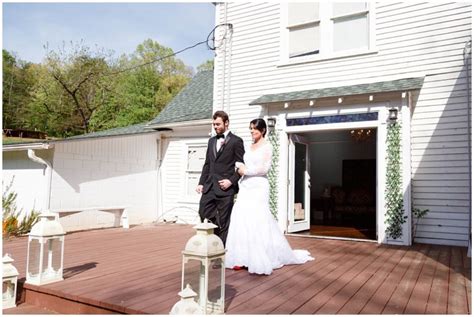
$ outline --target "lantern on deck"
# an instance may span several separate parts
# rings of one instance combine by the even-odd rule
[[[181,298],[181,300],[176,303],[172,308],[169,315],[178,315],[203,314],[202,310],[198,303],[196,303],[194,299],[197,295],[191,288],[189,284],[188,284],[185,289],[178,293]]]
[[[63,280],[63,265],[64,243],[65,232],[57,219],[56,221],[56,215],[49,212],[39,215],[40,221],[34,225],[29,234],[28,247],[27,264],[26,283],[37,285],[41,285],[62,280]]]
[[[3,258],[3,288],[2,299],[3,309],[11,308],[16,306],[17,279],[19,274],[17,270],[13,265],[14,260],[9,256],[11,255],[7,254]]]
[[[188,283],[194,291],[197,292],[197,302],[200,306],[203,314],[219,314],[224,313],[225,297],[225,251],[223,243],[219,237],[213,233],[214,229],[218,227],[210,223],[205,218],[204,222],[195,226],[196,231],[196,235],[190,238],[182,252],[183,256],[182,271],[182,291]]]

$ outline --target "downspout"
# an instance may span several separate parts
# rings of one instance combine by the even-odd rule
[[[471,110],[471,98],[470,65],[471,47],[472,43],[471,40],[466,42],[463,53],[463,61],[466,67],[466,87],[467,91],[468,121],[468,147],[469,161],[470,179],[471,183],[469,187],[470,206],[469,219],[468,256],[471,257],[472,231],[472,186],[474,185],[472,175],[473,172],[472,167],[473,166],[472,161],[473,160],[472,153],[472,130],[473,120]]]
[[[28,157],[33,161],[37,163],[42,164],[46,166],[46,195],[45,193],[46,198],[43,210],[49,210],[50,208],[51,189],[52,179],[52,164],[49,162],[37,156],[36,155],[33,149],[28,149]]]
[[[158,221],[163,214],[163,187],[162,174],[163,152],[162,154],[163,148],[164,136],[160,133],[157,140],[157,199],[156,204],[157,208],[156,217],[156,222],[159,222]]]

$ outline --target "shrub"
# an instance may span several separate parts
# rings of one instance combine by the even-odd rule
[[[3,220],[2,223],[2,235],[7,237],[11,235],[15,236],[25,234],[31,231],[31,228],[36,224],[39,219],[40,212],[33,210],[19,222],[19,216],[22,210],[17,210],[16,201],[17,195],[11,188],[13,184],[14,178],[12,178],[11,182],[5,189],[2,195]]]

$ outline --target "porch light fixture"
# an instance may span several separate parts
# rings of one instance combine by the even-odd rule
[[[370,95],[369,97],[369,101],[373,101],[373,95]]]
[[[309,106],[311,107],[314,106],[315,102],[314,100],[310,100],[309,102]]]
[[[195,226],[196,231],[196,235],[190,238],[186,244],[184,251],[182,251],[183,258],[182,267],[182,284],[181,289],[185,291],[185,286],[189,285],[197,293],[198,303],[202,310],[202,314],[223,314],[225,302],[225,255],[226,251],[223,243],[219,237],[213,233],[217,226],[209,222],[206,218],[204,222]]]
[[[289,107],[289,103],[287,101],[286,103],[285,101],[284,106],[285,109]]]
[[[341,104],[342,103],[344,99],[341,97],[339,98],[338,99],[338,104]]]
[[[204,313],[199,305],[194,299],[197,295],[191,288],[189,284],[188,284],[185,289],[178,293],[181,298],[181,300],[176,303],[172,308],[169,315],[183,315],[196,314],[200,315]]]
[[[267,123],[269,132],[271,132],[275,129],[276,123],[276,118],[272,117],[268,117],[267,119]]]
[[[392,109],[389,109],[389,121],[393,123],[396,122],[398,115],[398,109],[394,108],[390,108]]]
[[[63,280],[64,241],[65,233],[60,223],[56,219],[56,215],[48,211],[39,216],[40,221],[34,225],[29,234],[28,244],[27,263],[26,283],[37,285],[42,285]]]
[[[3,264],[2,268],[3,274],[2,281],[3,287],[2,300],[2,304],[3,309],[11,308],[16,306],[17,281],[19,274],[17,270],[13,265],[14,260],[9,256],[11,255],[7,254],[3,257]]]

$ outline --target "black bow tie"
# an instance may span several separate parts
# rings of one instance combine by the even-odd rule
[[[224,138],[225,138],[225,135],[223,134],[217,134],[216,137],[217,139]]]

